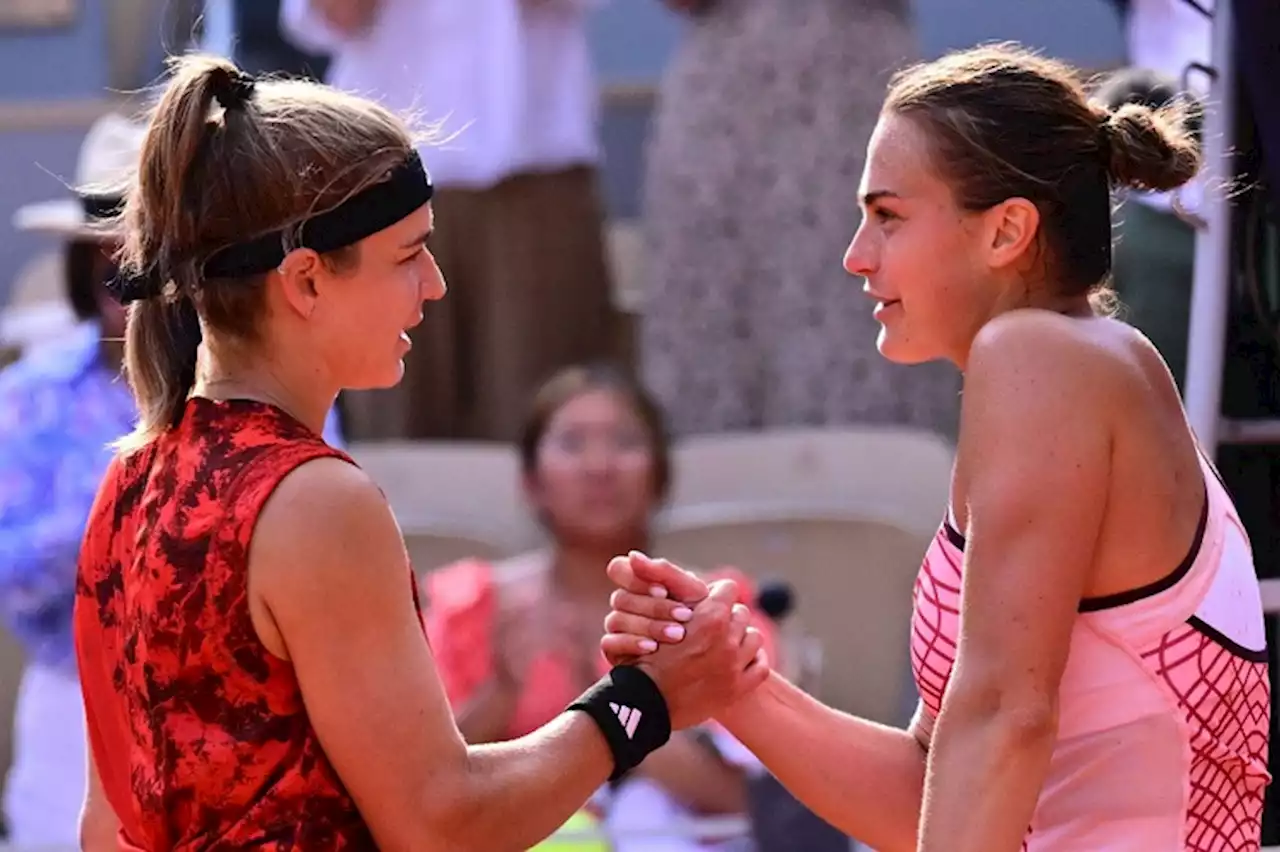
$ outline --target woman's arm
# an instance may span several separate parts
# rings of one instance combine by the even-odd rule
[[[964,477],[968,518],[958,656],[933,735],[921,829],[921,852],[1016,852],[1021,846],[1046,775],[1057,732],[1058,693],[1079,604],[1089,578],[1106,505],[1110,472],[1111,436],[1103,395],[1109,384],[1102,359],[1072,338],[1057,315],[1025,313],[1005,316],[987,325],[974,345],[967,369],[957,464]]]
[[[477,560],[465,560],[431,571],[420,583],[422,610],[437,672],[456,716],[456,722],[465,741],[472,744],[486,743],[509,738],[510,723],[519,697],[519,685],[502,662],[500,651],[502,608],[494,566]]]
[[[774,673],[764,685],[716,716],[717,720],[758,758],[796,798],[836,828],[882,852],[915,852],[925,768],[925,752],[918,734],[870,722],[827,707]],[[627,560],[614,560],[608,574],[621,589],[613,595],[613,611],[607,618],[602,648],[613,663],[646,656],[639,642],[651,639],[669,643],[662,630],[675,621],[671,611],[682,601],[692,604],[704,596],[706,587],[697,577],[664,560],[652,560],[640,553]]]
[[[329,758],[383,849],[503,851],[528,848],[563,824],[612,773],[612,755],[596,723],[583,713],[566,712],[537,732],[512,742],[468,748],[455,724],[408,589],[411,580],[398,527],[380,491],[361,470],[332,458],[306,463],[284,479],[262,512],[251,546],[249,576],[257,630],[266,646],[292,661],[312,723]],[[689,724],[723,700],[758,683],[763,674],[749,664],[759,644],[759,635],[745,633],[745,622],[732,623],[724,592],[701,607],[688,633],[697,640],[684,657],[652,658],[650,672],[664,692],[677,724]]]
[[[86,795],[80,818],[79,835],[81,852],[115,852],[119,847],[120,822],[105,794],[92,752],[91,746],[86,742],[86,752],[88,756]]]
[[[914,852],[925,769],[925,752],[916,737],[906,731],[873,723],[827,707],[775,673],[764,686],[717,716],[717,720],[739,739],[798,800],[836,828],[882,852]]]

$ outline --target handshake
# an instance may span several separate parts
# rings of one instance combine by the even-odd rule
[[[607,575],[620,588],[613,593],[601,645],[604,655],[613,666],[634,666],[644,671],[657,686],[667,704],[672,729],[682,729],[704,722],[761,685],[771,673],[760,632],[749,625],[750,610],[738,602],[738,586],[731,579],[707,583],[670,562],[634,552],[611,560]]]

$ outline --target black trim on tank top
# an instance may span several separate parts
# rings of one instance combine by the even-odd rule
[[[1094,612],[1130,604],[1164,591],[1176,585],[1190,570],[1199,554],[1207,526],[1210,500],[1210,495],[1207,486],[1198,525],[1189,552],[1179,565],[1169,574],[1149,584],[1130,590],[1109,595],[1082,599],[1078,608],[1079,612]],[[943,530],[950,544],[963,553],[966,545],[965,536],[951,523],[951,513],[949,509],[943,521]]]
[[[1246,661],[1265,664],[1270,662],[1270,654],[1268,649],[1251,649],[1241,645],[1228,637],[1197,616],[1192,615],[1187,621],[1189,625],[1198,631],[1230,653]]]
[[[951,522],[950,517],[951,513],[948,509],[947,517],[944,518],[943,524],[946,536],[951,544],[959,550],[963,552],[965,547],[965,536],[955,528]]]
[[[1084,613],[1114,608],[1134,603],[1145,598],[1153,596],[1171,588],[1187,575],[1199,554],[1207,526],[1210,500],[1209,490],[1206,486],[1202,510],[1192,544],[1186,556],[1173,572],[1149,584],[1130,590],[1109,595],[1082,599],[1077,610]]]

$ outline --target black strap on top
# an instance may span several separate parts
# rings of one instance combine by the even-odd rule
[[[387,179],[365,189],[334,208],[303,221],[221,249],[206,260],[202,268],[202,279],[248,277],[265,273],[279,267],[288,252],[296,248],[308,248],[320,253],[330,252],[351,245],[398,222],[431,200],[434,193],[433,185],[418,153],[411,150],[403,162],[392,170]],[[141,275],[119,277],[109,285],[113,295],[122,304],[160,296],[171,276],[166,268],[155,268]]]

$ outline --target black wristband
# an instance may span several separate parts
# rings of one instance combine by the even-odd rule
[[[615,781],[637,766],[651,753],[666,744],[671,734],[670,716],[665,699],[652,679],[636,666],[617,666],[588,690],[567,709],[586,713],[594,720],[604,735],[614,758],[615,768],[609,781]]]

